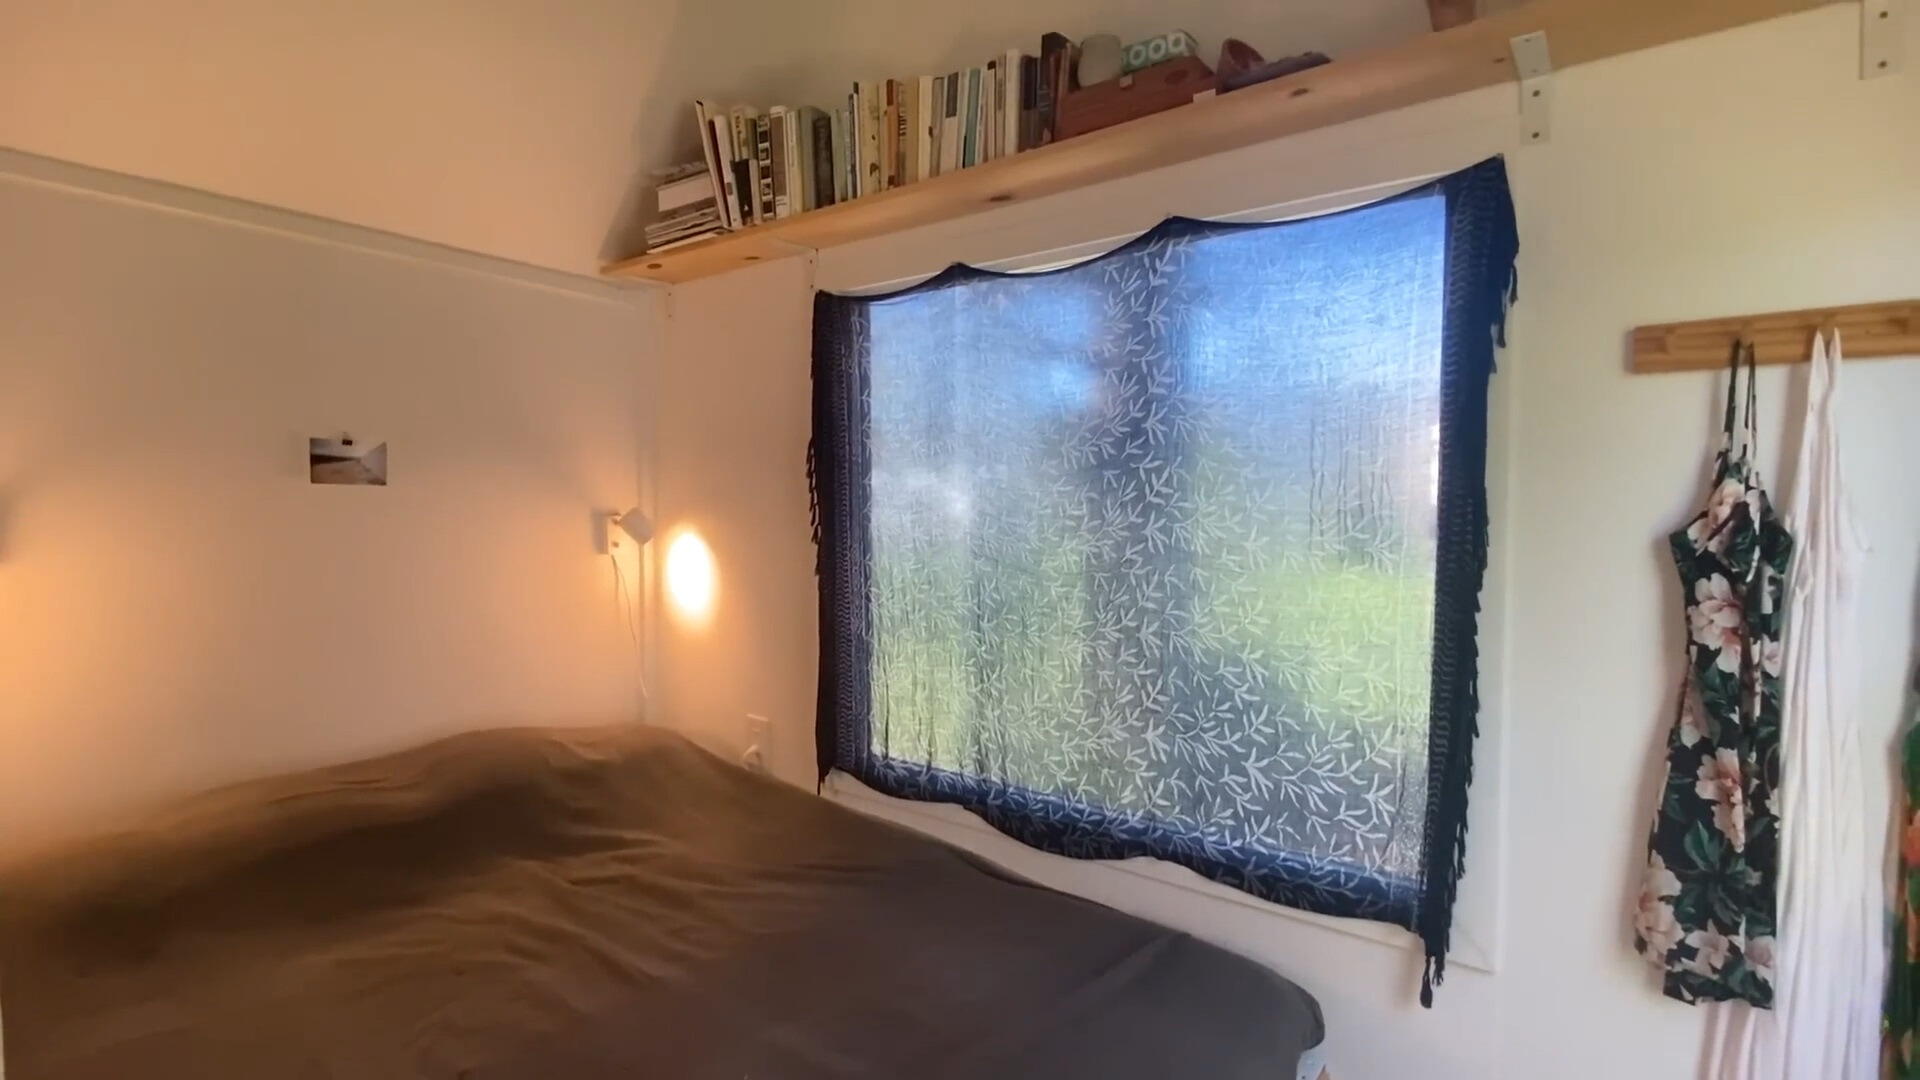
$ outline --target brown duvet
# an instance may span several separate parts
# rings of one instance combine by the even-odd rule
[[[467,735],[398,755],[214,792],[131,832],[81,845],[0,874],[0,1002],[9,1080],[146,1080],[455,1078],[497,1080],[632,1078],[1246,1078],[1290,1080],[1296,1057],[1320,1038],[1319,1008],[1307,994],[1264,967],[1171,930],[1012,878],[952,849],[738,769],[667,733],[629,727],[573,731],[513,730]]]

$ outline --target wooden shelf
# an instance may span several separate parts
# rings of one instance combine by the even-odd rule
[[[1509,42],[1517,35],[1545,30],[1556,70],[1818,7],[1842,0],[1536,0],[1519,8],[1399,45],[1336,59],[1332,64],[915,184],[743,230],[655,255],[642,255],[605,266],[604,275],[671,284],[696,280],[768,261],[967,216],[1015,201],[1031,200],[1514,80]]]
[[[1632,333],[1630,371],[1639,374],[1726,369],[1736,340],[1753,343],[1756,364],[1767,365],[1800,363],[1809,360],[1814,334],[1830,329],[1839,331],[1845,358],[1920,357],[1920,299],[1694,321],[1639,327]]]

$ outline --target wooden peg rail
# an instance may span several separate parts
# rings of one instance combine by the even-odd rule
[[[1847,360],[1877,357],[1920,357],[1920,299],[1912,300],[1664,324],[1636,328],[1632,336],[1631,372],[1642,374],[1722,369],[1728,365],[1731,349],[1738,339],[1754,344],[1757,363],[1768,366],[1808,361],[1815,333],[1838,329]]]

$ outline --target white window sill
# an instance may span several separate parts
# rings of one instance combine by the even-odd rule
[[[831,800],[874,817],[918,831],[966,849],[1015,873],[1021,871],[995,855],[995,846],[1011,845],[1044,859],[1060,858],[1026,848],[967,810],[954,805],[908,801],[881,794],[840,771],[831,772],[821,793]],[[1330,917],[1274,904],[1206,879],[1183,867],[1149,857],[1117,861],[1075,861],[1082,867],[1184,892],[1211,903],[1228,903],[1400,950],[1417,950],[1422,946],[1417,936],[1401,928],[1377,922]],[[1447,963],[1487,973],[1497,970],[1489,952],[1456,924]]]

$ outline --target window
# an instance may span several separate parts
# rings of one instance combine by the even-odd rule
[[[1421,933],[1439,975],[1462,850],[1474,715],[1475,620],[1485,549],[1486,392],[1516,249],[1503,165],[1497,160],[1374,206],[1294,223],[1246,227],[1172,220],[1108,256],[1061,270],[1018,276],[955,268],[918,287],[879,298],[820,297],[816,304],[814,473],[822,584],[821,773],[837,767],[889,795],[963,804],[1012,837],[1070,857],[1168,859],[1258,896],[1318,913],[1392,921]]]

